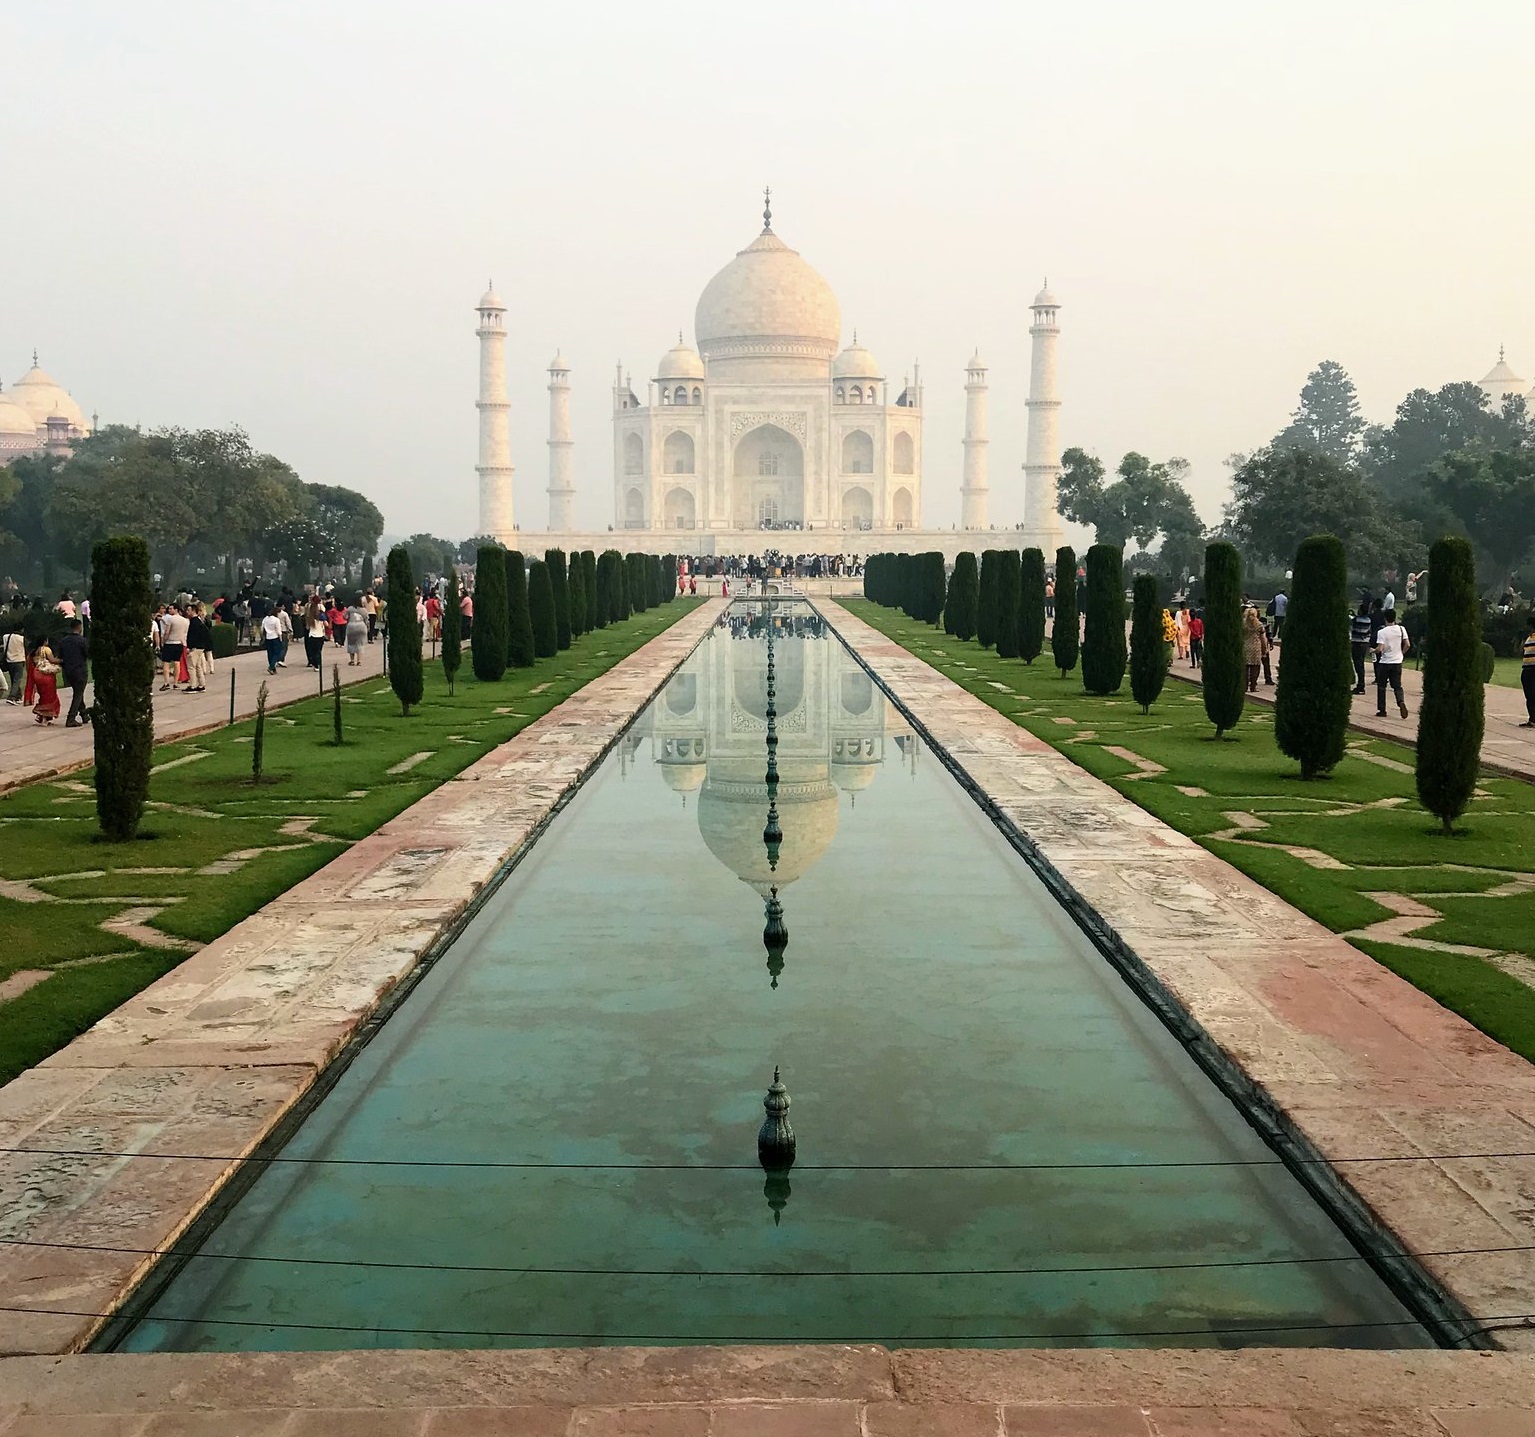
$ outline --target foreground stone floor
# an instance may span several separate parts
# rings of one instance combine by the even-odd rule
[[[1535,1432],[1535,1356],[1490,1353],[1202,1352],[960,1352],[849,1347],[724,1348],[67,1357],[0,1361],[0,1437],[1218,1437],[1531,1437]]]
[[[0,1174],[0,1354],[67,1352],[80,1348],[153,1262],[150,1256],[173,1242],[248,1154],[302,1096],[360,1026],[526,843],[706,633],[723,606],[718,599],[701,605],[583,689],[274,902],[196,953],[53,1056],[0,1090],[0,1149]]]
[[[815,603],[915,723],[1065,887],[1092,910],[1105,933],[1171,997],[1283,1127],[1331,1163],[1348,1189],[1473,1316],[1468,1325],[1503,1346],[1535,1351],[1535,1068],[1219,858],[1166,825],[831,600]]]

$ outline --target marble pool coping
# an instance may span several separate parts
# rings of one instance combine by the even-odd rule
[[[548,713],[158,980],[48,1059],[0,1089],[0,1357],[80,1351],[167,1249],[185,1232],[401,985],[450,939],[607,753],[617,738],[714,626],[726,603],[714,598],[695,608]]]
[[[812,602],[891,699],[1192,1051],[1352,1231],[1372,1233],[1372,1248],[1409,1252],[1450,1300],[1438,1309],[1449,1325],[1497,1347],[1535,1352],[1535,1068],[1228,864],[1164,823],[832,600]]]

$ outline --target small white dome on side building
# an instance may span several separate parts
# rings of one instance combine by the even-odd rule
[[[835,360],[832,369],[833,378],[840,379],[882,380],[883,375],[878,362],[869,350],[858,343],[856,341],[842,350]]]
[[[697,352],[683,342],[680,334],[678,343],[663,355],[658,364],[655,377],[662,380],[702,380],[706,377],[704,364]]]

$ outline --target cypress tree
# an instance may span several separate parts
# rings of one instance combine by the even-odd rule
[[[545,559],[552,591],[555,616],[558,649],[562,650],[570,648],[573,636],[572,620],[566,558],[563,549],[546,550]]]
[[[979,594],[977,560],[974,552],[966,551],[957,555],[950,583],[945,613],[945,629],[964,642],[975,637]]]
[[[1421,706],[1416,751],[1416,786],[1422,806],[1439,818],[1445,835],[1452,833],[1454,820],[1462,814],[1475,791],[1485,719],[1481,653],[1482,631],[1473,549],[1465,538],[1444,537],[1432,545],[1429,556],[1430,577]],[[1290,622],[1287,618],[1285,646],[1289,645]]]
[[[1056,551],[1054,613],[1051,637],[1051,646],[1054,665],[1063,677],[1077,666],[1079,654],[1079,619],[1076,595],[1076,556],[1073,547],[1063,546]]]
[[[1240,720],[1245,700],[1245,664],[1241,626],[1242,604],[1242,567],[1240,555],[1234,546],[1224,541],[1207,546],[1204,573],[1204,616],[1205,634],[1202,667],[1202,684],[1205,709],[1218,738],[1235,728]]]
[[[592,619],[595,627],[604,628],[609,624],[613,605],[613,599],[611,587],[612,577],[612,567],[607,550],[596,562],[594,600]]]
[[[627,620],[631,615],[633,607],[632,600],[627,591],[627,567],[624,557],[619,551],[611,550],[612,558],[610,562],[611,572],[611,591],[613,599],[612,619],[615,623]]]
[[[95,544],[91,559],[91,660],[95,688],[92,715],[97,815],[101,831],[113,841],[128,841],[136,836],[147,799],[152,764],[154,653],[149,640],[153,601],[149,549],[139,536],[119,536]]]
[[[945,559],[940,551],[932,551],[924,556],[925,582],[925,619],[936,627],[942,619],[947,595],[947,577]]]
[[[1274,717],[1274,735],[1280,750],[1300,764],[1302,780],[1329,772],[1344,755],[1353,680],[1349,626],[1347,560],[1343,544],[1335,535],[1323,534],[1304,539],[1296,553],[1283,641],[1280,647]]]
[[[554,657],[558,651],[557,625],[553,587],[547,562],[535,559],[528,572],[527,581],[529,614],[536,658]]]
[[[1145,715],[1162,692],[1169,666],[1168,645],[1165,639],[1156,577],[1149,574],[1140,574],[1134,579],[1129,664],[1132,694]],[[1347,635],[1346,625],[1342,632]]]
[[[649,583],[646,558],[643,554],[633,553],[626,556],[625,565],[625,583],[631,611],[637,614],[646,611],[649,606]]]
[[[573,638],[578,637],[589,630],[587,611],[588,601],[585,586],[585,572],[580,553],[571,554],[567,577],[569,596],[571,628]]]
[[[1020,557],[1021,573],[1021,587],[1018,647],[1020,655],[1029,665],[1043,651],[1045,627],[1045,562],[1042,550],[1032,547],[1023,550]]]
[[[507,642],[505,668],[524,668],[534,666],[537,654],[529,604],[527,570],[523,554],[519,551],[505,551],[506,634]]]
[[[1015,658],[1019,656],[1019,613],[1021,601],[1021,561],[1018,550],[999,550],[996,562],[997,573],[995,599],[996,625],[996,650],[999,658]]]
[[[600,600],[597,577],[598,566],[595,551],[587,550],[581,552],[583,594],[586,604],[586,627],[588,632],[606,625],[606,613]]]
[[[456,675],[461,665],[462,656],[460,598],[456,568],[450,564],[446,578],[441,625],[441,659],[450,697],[456,690]]]
[[[507,666],[507,628],[506,569],[504,552],[499,545],[484,545],[477,549],[474,623],[471,639],[471,662],[476,678],[484,682],[500,681]]]
[[[976,630],[977,642],[984,648],[991,648],[996,642],[998,616],[996,584],[998,575],[998,562],[1001,551],[987,550],[982,553],[979,566]]]
[[[422,626],[416,610],[416,587],[408,553],[404,545],[396,545],[390,552],[387,562],[387,654],[391,687],[402,705],[402,716],[408,716],[412,706],[421,702],[425,690],[422,662]]]
[[[648,556],[651,579],[651,607],[657,607],[674,597],[675,589],[674,583],[668,588],[664,580],[665,571],[663,555]]]
[[[1121,686],[1126,668],[1123,581],[1121,551],[1116,545],[1096,544],[1089,549],[1086,559],[1086,613],[1081,657],[1084,688],[1091,694],[1105,695],[1117,692]]]

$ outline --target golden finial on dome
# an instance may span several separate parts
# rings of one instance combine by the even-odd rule
[[[770,186],[765,186],[764,191],[764,200],[765,202],[763,216],[764,220],[764,233],[771,233],[771,212],[770,201],[771,191]]]

